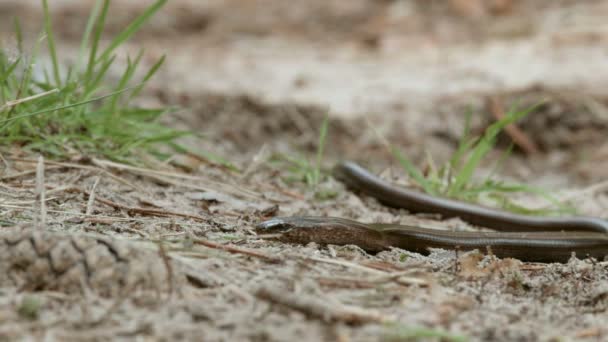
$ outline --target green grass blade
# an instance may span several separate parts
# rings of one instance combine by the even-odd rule
[[[52,65],[53,74],[55,82],[55,86],[60,88],[62,83],[59,68],[59,62],[57,56],[52,28],[51,17],[49,12],[47,0],[42,0],[44,12],[45,32],[47,37],[47,41],[48,49],[50,54]]]
[[[12,76],[16,68],[22,60],[19,56],[15,61],[10,64],[9,64],[8,68],[6,68],[5,72],[4,70],[0,76],[0,85],[3,86],[8,77]]]
[[[285,160],[292,164],[297,168],[305,171],[302,172],[307,174],[312,167],[309,162],[306,159],[302,158],[294,157],[287,155],[283,155],[285,156],[282,156]]]
[[[426,158],[426,167],[427,173],[426,171],[425,179],[432,184],[434,184],[433,189],[439,189],[442,187],[441,170],[438,169],[434,160],[432,156],[428,150],[425,150]]]
[[[121,89],[127,86],[127,85],[132,78],[143,55],[143,50],[142,48],[136,57],[132,62],[128,57],[126,69],[117,86],[116,89]],[[114,114],[115,117],[120,113],[117,109],[117,105],[120,98],[121,97],[117,96],[112,99],[110,106],[111,110]],[[140,84],[139,87],[143,86],[143,84]],[[134,89],[134,93],[135,91],[138,89]]]
[[[97,60],[104,60],[110,56],[118,46],[122,44],[131,37],[134,33],[138,31],[142,25],[164,5],[168,0],[157,0],[154,4],[149,7],[139,16],[135,19],[121,32],[113,39],[109,45],[103,52]]]
[[[91,45],[85,78],[85,82],[89,81],[92,77],[96,64],[97,52],[101,38],[101,36],[105,26],[105,22],[106,18],[109,8],[110,0],[104,0],[103,5],[101,12],[96,21],[95,29]]]
[[[23,33],[20,22],[19,18],[15,18],[14,21],[14,28],[17,45],[19,54],[21,55],[24,53],[23,44]]]
[[[417,168],[404,156],[401,153],[396,147],[390,146],[391,151],[393,155],[401,165],[411,178],[413,178],[416,183],[423,187],[424,191],[435,196],[437,193],[431,182],[427,180]]]
[[[495,142],[496,137],[501,130],[508,125],[513,123],[524,117],[537,107],[538,105],[532,106],[524,110],[517,110],[515,104],[505,116],[505,117],[489,126],[482,137],[473,149],[472,154],[457,175],[448,194],[449,196],[453,196],[462,190],[465,185],[470,182],[475,170],[477,169],[481,161],[493,147]]]
[[[459,169],[464,155],[477,140],[469,137],[470,133],[470,125],[473,111],[470,108],[465,115],[465,123],[462,135],[457,149],[450,161],[450,170],[457,170]]]
[[[508,158],[510,156],[513,149],[514,145],[512,142],[507,149],[502,153],[499,159],[495,164],[493,168],[486,178],[485,182],[483,183],[490,181],[495,175],[499,169],[501,169],[504,164],[504,163]]]
[[[127,65],[126,69],[118,84],[117,89],[120,89],[128,85],[135,73],[139,64],[144,53],[144,49],[141,49],[135,59],[132,60],[128,57]],[[134,89],[133,93],[137,89]]]
[[[76,75],[81,72],[83,72],[82,65],[93,29],[97,20],[102,3],[101,0],[97,0],[94,5],[88,18],[84,33],[82,37],[77,61],[76,66],[76,73],[73,73]]]
[[[547,191],[541,188],[520,184],[503,184],[495,188],[502,192],[513,192],[526,193],[536,195],[542,198],[553,206],[557,208],[558,211],[568,213],[576,213],[576,210],[572,207],[566,204],[562,203]]]
[[[37,40],[33,50],[31,54],[30,59],[24,73],[18,86],[16,84],[15,86],[17,90],[15,94],[14,93],[15,98],[26,97],[31,94],[31,89],[30,89],[33,70],[33,66],[36,65],[36,61],[38,54],[40,46],[44,38],[44,36]],[[17,108],[17,106],[12,106],[8,112],[7,117],[10,117]]]
[[[134,90],[130,96],[130,98],[133,98],[139,95],[144,86],[149,80],[160,68],[164,63],[167,56],[163,55],[149,70],[144,77],[140,85]]]
[[[35,112],[29,113],[24,114],[7,119],[3,120],[0,120],[0,124],[6,124],[11,122],[17,120],[42,114],[55,111],[62,110],[84,105],[93,102],[105,99],[128,91],[133,89],[135,87],[130,87],[124,89],[107,94],[76,103],[71,104],[48,109],[48,108],[43,109]],[[2,131],[0,128],[0,132]]]
[[[95,76],[86,86],[84,94],[85,98],[89,96],[95,92],[104,79],[110,67],[115,60],[116,56],[112,56],[101,65]]]

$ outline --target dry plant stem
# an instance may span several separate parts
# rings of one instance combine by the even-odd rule
[[[0,180],[4,181],[29,175],[34,174],[36,174],[37,170],[38,169],[31,169],[33,170],[28,170],[16,173],[14,173],[0,177]],[[61,167],[63,166],[54,166],[50,167],[46,167],[46,171],[63,168]],[[48,161],[45,163],[47,164],[50,162]]]
[[[514,124],[510,124],[505,127],[505,131],[511,138],[515,144],[525,151],[526,154],[530,155],[539,154],[539,149],[533,141],[518,127]],[[495,96],[490,99],[491,105],[491,111],[493,115],[497,120],[501,120],[505,117],[503,101],[498,97]]]
[[[200,177],[187,175],[179,172],[161,171],[137,167],[99,159],[92,159],[94,164],[101,167],[109,167],[124,170],[128,170],[146,176],[152,175],[178,178],[197,181],[201,181],[207,184],[214,184],[215,189],[209,188],[214,191],[225,192],[227,188],[233,189],[233,194],[258,199],[262,198],[261,194],[251,190],[240,187],[237,187],[230,184],[216,182]]]
[[[429,282],[424,279],[413,277],[411,277],[412,273],[416,272],[418,270],[410,270],[406,271],[390,273],[386,275],[375,278],[370,279],[370,281],[375,282],[381,283],[385,282],[394,281],[403,285],[409,285],[428,286]]]
[[[545,269],[547,266],[543,264],[523,264],[519,266],[520,269],[526,271],[537,271]]]
[[[318,277],[315,278],[319,285],[326,287],[335,288],[360,289],[365,289],[378,288],[380,284],[375,282],[371,282],[364,280],[347,278],[329,277]]]
[[[107,170],[108,167],[132,172],[136,174],[159,180],[166,183],[191,189],[195,189],[203,191],[213,191],[231,194],[258,200],[263,199],[262,195],[250,190],[228,184],[215,182],[203,178],[175,172],[159,171],[131,166],[104,160],[93,159],[94,166],[60,162],[47,162],[50,164],[62,167],[67,167],[102,172],[115,180],[143,193],[148,193],[150,192],[125,180],[115,175],[111,172]],[[169,178],[170,177],[205,182],[205,184],[215,184],[212,187],[180,182]],[[35,162],[34,160],[25,158],[9,158],[13,161],[30,162]],[[21,174],[4,176],[10,178],[21,176]],[[226,191],[229,187],[233,191]]]
[[[338,284],[349,285],[357,287],[372,287],[391,282],[395,282],[401,285],[409,286],[414,285],[424,287],[429,286],[429,282],[424,279],[408,276],[405,274],[411,274],[411,272],[397,272],[397,273],[384,276],[365,278],[363,279],[359,277],[355,278],[351,277],[317,277],[316,279],[322,283],[331,284]]]
[[[258,169],[261,164],[265,162],[269,154],[270,154],[269,149],[267,144],[263,144],[261,148],[258,151],[253,157],[248,165],[245,170],[239,178],[243,180],[249,177],[254,171]]]
[[[10,205],[14,206],[25,205],[34,205],[38,204],[37,199],[32,200],[14,201],[8,202],[4,202],[0,201],[1,205]],[[59,197],[48,197],[46,192],[45,197],[45,202],[48,202],[56,199]],[[48,213],[48,208],[47,211]]]
[[[46,165],[52,165],[55,167],[47,167],[46,170],[65,168],[70,168],[86,170],[102,173],[106,175],[112,179],[120,183],[128,186],[140,192],[145,193],[150,193],[145,189],[140,187],[122,178],[117,176],[105,169],[95,166],[85,165],[73,163],[60,162],[54,161],[46,161]],[[11,178],[19,177],[23,175],[34,173],[36,171],[26,171],[21,173],[10,175],[0,178],[0,180]],[[12,161],[16,161],[30,163],[35,163],[36,160],[25,158],[10,157],[9,159]]]
[[[339,303],[332,303],[327,299],[300,294],[296,294],[270,286],[263,286],[258,289],[255,294],[259,298],[277,304],[283,305],[311,316],[322,320],[326,322],[343,322],[349,324],[382,323],[388,323],[393,321],[387,317],[375,312],[366,310],[356,307],[346,306]]]
[[[113,207],[117,209],[123,209],[131,213],[137,213],[145,215],[164,217],[174,216],[179,217],[187,218],[203,222],[207,221],[205,218],[200,216],[181,213],[169,211],[154,209],[150,209],[126,206],[113,202],[109,200],[97,197],[96,200],[102,203]]]
[[[38,159],[38,162],[36,170],[36,196],[38,207],[38,214],[36,217],[35,224],[38,229],[43,229],[46,225],[46,212],[45,191],[44,168],[44,159],[41,155]]]
[[[79,212],[75,212],[58,210],[54,210],[48,209],[46,213],[53,213],[65,215],[69,215],[81,217],[85,217],[95,223],[95,220],[99,220],[100,223],[109,224],[112,222],[122,221],[127,222],[134,222],[149,223],[149,221],[145,219],[130,217],[120,217],[101,215],[91,215],[87,217],[85,213]],[[8,204],[0,204],[0,208],[5,208],[16,209],[24,211],[33,211],[32,207],[21,206]],[[156,221],[153,223],[160,224],[173,224],[176,222],[170,221],[166,221],[160,222]],[[180,225],[185,226],[199,226],[196,224],[184,223],[180,223]]]
[[[86,215],[89,216],[93,213],[93,207],[95,199],[95,191],[99,183],[100,179],[100,177],[97,177],[91,190],[87,204],[86,211]]]
[[[270,262],[277,263],[283,262],[281,258],[269,255],[263,253],[248,249],[244,249],[225,245],[221,244],[198,238],[192,238],[193,242],[200,245],[210,248],[227,251],[227,252],[237,254],[241,254],[262,259]]]
[[[176,186],[192,190],[208,191],[221,192],[223,193],[223,191],[218,191],[213,188],[196,184],[188,183],[181,182],[170,178],[166,176],[163,176],[152,174],[145,175],[145,176],[152,179],[157,180],[166,184],[170,184]]]
[[[172,297],[174,293],[174,272],[165,247],[162,241],[161,240],[158,244],[159,249],[159,253],[163,261],[165,267],[167,271],[167,279],[169,286],[169,297]]]
[[[299,200],[305,200],[306,198],[304,195],[291,191],[275,185],[271,184],[264,183],[260,183],[260,185],[269,188],[273,191],[278,192],[288,197],[290,197]]]
[[[343,260],[329,259],[317,257],[306,257],[303,259],[342,266],[352,269],[361,270],[376,275],[376,277],[368,279],[364,279],[365,282],[381,283],[393,281],[403,285],[410,285],[427,286],[430,284],[426,280],[414,277],[408,277],[412,272],[414,270],[409,270],[405,271],[388,273],[374,268]],[[353,281],[357,279],[349,279]]]
[[[13,107],[19,104],[23,103],[42,97],[53,94],[59,92],[59,88],[55,88],[38,94],[37,94],[27,97],[15,100],[9,101],[8,101],[2,106],[0,106],[0,111],[2,111],[6,109],[7,108]]]
[[[4,169],[6,170],[10,170],[11,168],[11,166],[6,159],[2,153],[0,153],[0,160],[4,165]]]
[[[187,218],[203,222],[207,222],[206,218],[200,216],[181,213],[163,210],[132,207],[124,205],[96,196],[95,200],[99,202],[110,206],[116,209],[120,209],[125,210],[130,213],[138,213],[144,215],[164,217],[169,217],[171,216]],[[77,192],[82,193],[89,197],[91,196],[91,193],[81,189],[77,188],[70,188],[65,190],[68,192]]]
[[[131,213],[138,213],[144,215],[163,217],[172,217],[170,216],[187,218],[203,222],[207,222],[206,218],[196,215],[186,214],[177,212],[155,209],[150,209],[126,206],[94,195],[94,191],[98,182],[96,182],[91,193],[90,192],[74,187],[61,188],[62,191],[69,192],[76,192],[81,193],[89,197],[89,201],[87,208],[86,216],[91,216],[89,212],[89,208],[92,207],[91,201],[95,200],[99,202],[110,206],[116,209],[121,209]],[[44,204],[44,197],[42,197],[39,202]],[[55,188],[50,191],[55,191],[60,188]],[[37,194],[40,192],[37,188]],[[45,211],[46,215],[46,207],[44,205]],[[4,206],[7,207],[15,207],[13,206]]]
[[[348,268],[360,270],[369,273],[377,275],[386,275],[387,273],[376,269],[365,266],[355,263],[343,260],[330,259],[318,257],[303,257],[303,259],[308,260],[342,266]]]

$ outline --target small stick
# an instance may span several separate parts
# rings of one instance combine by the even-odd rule
[[[99,221],[103,223],[120,221],[123,222],[136,222],[147,223],[150,221],[146,219],[137,218],[133,217],[118,217],[102,215],[90,215],[86,220],[93,220],[97,219],[102,220],[106,219],[111,221]],[[60,210],[56,210],[48,209],[47,212],[60,214],[65,215],[69,215],[77,217],[86,217],[86,213]],[[8,208],[21,210],[28,211],[36,211],[31,207],[21,206],[17,205],[7,204],[0,203],[0,208]],[[154,223],[159,224],[174,224],[173,220],[164,222],[155,221]],[[180,223],[180,225],[185,226],[196,226],[198,225],[185,222],[184,223]]]
[[[246,189],[242,187],[238,187],[231,184],[213,181],[201,177],[193,176],[177,172],[167,171],[161,171],[127,165],[106,160],[92,159],[92,162],[96,165],[102,167],[107,167],[130,171],[148,176],[153,175],[164,177],[172,177],[189,180],[200,181],[204,182],[207,184],[211,184],[218,189],[223,189],[225,193],[230,187],[232,194],[244,196],[251,198],[258,199],[262,198],[261,194],[249,189]],[[221,190],[210,189],[212,190],[222,192]]]
[[[453,272],[456,273],[457,273],[459,269],[458,264],[459,266],[459,256],[460,246],[455,246],[454,253],[454,259]]]
[[[365,266],[355,263],[343,260],[339,260],[323,258],[319,257],[302,257],[306,260],[308,260],[343,266],[348,268],[361,270],[370,273],[378,275],[385,275],[388,273],[376,269]]]
[[[0,111],[2,111],[6,109],[7,108],[13,107],[19,104],[52,94],[59,92],[59,88],[56,88],[37,94],[27,97],[19,99],[8,101],[2,106],[0,106]]]
[[[146,189],[131,183],[125,179],[122,178],[103,168],[96,166],[85,165],[73,163],[60,162],[54,161],[46,161],[46,164],[53,165],[55,166],[52,168],[48,166],[47,170],[58,168],[72,168],[77,169],[88,170],[96,172],[101,172],[105,174],[112,179],[120,183],[128,186],[140,192],[145,193],[150,193]],[[25,158],[10,157],[9,159],[13,161],[17,161],[30,163],[35,162],[34,160]],[[21,176],[27,174],[31,173],[31,171],[25,171],[27,172],[10,175],[0,178],[0,180],[7,178],[12,178]]]
[[[269,149],[267,144],[263,144],[261,148],[258,151],[253,157],[244,171],[240,177],[241,180],[244,180],[250,177],[251,174],[263,163],[267,160],[270,153]]]
[[[350,277],[319,277],[317,278],[320,282],[350,284],[356,286],[368,287],[390,282],[394,281],[402,285],[416,285],[425,287],[429,285],[429,282],[424,279],[414,277],[410,276],[413,271],[406,271],[402,272],[397,272],[375,277],[365,279]]]
[[[37,165],[36,170],[36,197],[39,208],[38,216],[36,216],[35,224],[40,230],[46,226],[46,205],[45,201],[44,166],[44,160],[43,156],[39,156]]]
[[[357,269],[379,276],[378,279],[382,280],[384,279],[388,280],[392,280],[400,284],[405,285],[415,285],[426,286],[429,284],[426,280],[415,278],[409,277],[405,277],[405,275],[411,273],[411,270],[408,270],[400,272],[392,272],[392,273],[380,270],[359,264],[343,260],[329,259],[318,257],[304,257],[305,260],[309,260],[313,261],[320,262],[337,265],[353,269]]]
[[[0,177],[0,180],[7,180],[29,175],[38,173],[37,172],[37,167],[36,169],[28,170],[16,173],[9,174],[4,176]],[[46,170],[50,170],[62,168],[61,166],[51,166],[46,168]]]
[[[161,257],[163,261],[165,267],[167,271],[167,280],[169,287],[169,297],[172,297],[174,293],[174,272],[165,247],[163,243],[163,241],[159,241],[158,244],[159,250],[158,250]]]
[[[274,303],[286,306],[322,320],[326,322],[343,322],[349,324],[382,323],[387,323],[393,320],[376,312],[370,311],[357,307],[343,305],[343,304],[330,301],[329,298],[321,298],[303,295],[304,294],[296,294],[270,286],[262,286],[256,291],[255,295],[259,298]]]
[[[12,167],[11,166],[8,162],[4,157],[2,153],[0,153],[0,159],[3,163],[5,166],[4,170],[8,170]]]
[[[89,216],[93,213],[93,207],[95,199],[95,191],[97,186],[100,181],[100,177],[97,177],[94,183],[90,193],[86,209],[86,215]]]
[[[163,210],[142,208],[136,207],[132,207],[120,204],[107,199],[96,196],[95,200],[99,202],[110,206],[116,209],[120,209],[125,210],[130,213],[138,213],[146,215],[163,217],[174,216],[193,219],[198,221],[205,222],[208,220],[203,217],[195,215]],[[70,188],[65,190],[68,192],[79,192],[84,194],[89,197],[92,195],[90,193],[84,190],[77,188]]]
[[[205,246],[209,248],[217,249],[226,251],[230,253],[241,254],[262,259],[269,261],[269,262],[278,263],[282,262],[282,259],[274,256],[268,255],[263,253],[248,249],[244,249],[225,245],[221,244],[198,238],[192,238],[193,242],[197,244]]]

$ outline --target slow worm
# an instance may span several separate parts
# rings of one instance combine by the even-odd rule
[[[262,234],[278,234],[280,241],[296,243],[316,242],[323,244],[355,244],[368,251],[375,252],[395,247],[426,254],[429,248],[490,251],[499,258],[510,257],[525,261],[548,262],[565,262],[575,253],[579,258],[590,257],[601,259],[608,255],[608,221],[590,217],[540,217],[515,214],[449,199],[435,197],[412,190],[396,187],[374,175],[356,163],[346,161],[338,164],[334,170],[334,176],[352,189],[373,196],[386,205],[406,209],[413,212],[439,213],[443,218],[458,217],[472,224],[494,229],[499,232],[458,232],[392,224],[368,224],[340,218],[328,217],[307,217],[301,216],[272,218],[257,225],[256,230]]]

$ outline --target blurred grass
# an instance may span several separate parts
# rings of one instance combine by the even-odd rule
[[[458,146],[451,158],[446,164],[438,168],[429,154],[427,158],[429,167],[425,175],[394,146],[389,146],[394,158],[398,161],[409,176],[428,193],[435,196],[443,196],[476,203],[482,203],[489,202],[494,206],[510,211],[524,214],[539,215],[549,215],[575,212],[575,209],[559,202],[547,191],[543,189],[524,184],[510,183],[494,179],[494,177],[510,154],[512,146],[504,152],[500,159],[495,163],[492,170],[481,182],[476,179],[475,174],[483,161],[495,146],[498,134],[507,126],[516,122],[531,113],[539,104],[521,110],[514,104],[505,116],[488,127],[481,136],[471,136],[470,127],[472,112],[466,113],[464,130]],[[515,193],[525,193],[539,196],[548,202],[549,206],[539,209],[529,209],[515,203],[510,197]]]
[[[271,157],[271,161],[282,165],[288,171],[289,176],[284,178],[285,181],[290,182],[301,181],[305,183],[309,189],[313,191],[317,199],[327,199],[335,197],[337,194],[334,190],[319,189],[319,184],[326,175],[322,167],[324,153],[328,134],[329,122],[329,116],[325,115],[320,127],[316,154],[314,162],[304,157],[284,154],[276,154]]]
[[[182,147],[175,142],[177,138],[193,133],[168,127],[159,122],[162,115],[168,112],[167,108],[142,108],[131,103],[165,62],[165,56],[161,57],[147,70],[140,72],[143,49],[133,58],[128,57],[126,65],[117,83],[109,85],[108,72],[117,59],[116,50],[133,36],[168,0],[158,0],[147,8],[103,47],[102,37],[109,12],[110,0],[99,0],[94,3],[81,39],[78,57],[73,65],[61,65],[53,28],[47,0],[43,0],[44,18],[44,32],[36,42],[30,52],[26,53],[19,21],[15,19],[15,35],[18,47],[17,56],[12,56],[4,50],[0,50],[0,144],[19,147],[27,151],[40,153],[53,158],[69,158],[76,155],[89,156],[101,156],[112,160],[130,164],[139,162],[141,154],[150,154],[162,159],[169,158],[172,153]],[[38,57],[42,45],[46,46],[47,63]]]
[[[390,342],[403,341],[440,341],[463,342],[469,341],[469,338],[461,335],[452,334],[439,329],[435,329],[422,327],[413,327],[396,324],[390,324],[385,327],[384,333],[382,337],[382,341]]]

